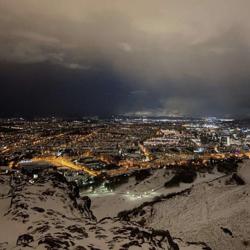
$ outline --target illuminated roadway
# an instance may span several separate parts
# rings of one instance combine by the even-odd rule
[[[34,163],[37,162],[45,162],[55,166],[59,168],[68,168],[75,171],[82,171],[92,176],[97,176],[101,174],[101,171],[92,170],[88,166],[81,164],[73,163],[70,158],[66,157],[46,156],[36,157],[30,160]],[[125,161],[118,163],[119,169],[106,171],[109,176],[113,176],[123,174],[125,174],[137,169],[159,168],[157,161],[145,162],[138,161],[128,162]],[[245,152],[247,153],[237,154],[207,154],[199,158],[201,160],[205,162],[211,159],[225,159],[231,157],[236,157],[241,158],[246,157],[250,158],[250,152]],[[179,160],[175,161],[171,160],[170,163],[168,160],[160,162],[164,165],[184,166],[190,161],[186,160]],[[21,166],[18,163],[17,166]]]
[[[64,167],[68,168],[72,170],[81,171],[83,171],[88,174],[92,176],[97,176],[101,173],[99,171],[95,171],[90,169],[86,166],[80,164],[76,164],[72,162],[69,158],[64,157],[48,156],[46,157],[37,157],[32,159],[32,162],[46,162],[51,164],[57,167]]]

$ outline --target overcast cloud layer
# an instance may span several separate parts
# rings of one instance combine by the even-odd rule
[[[173,115],[203,116],[208,115],[231,116],[248,116],[250,112],[250,83],[250,0],[244,0],[125,0],[42,0],[0,0],[0,87],[2,95],[0,101],[0,116],[22,115],[27,116],[52,115],[71,116],[125,114]]]

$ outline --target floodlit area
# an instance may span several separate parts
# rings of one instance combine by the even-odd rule
[[[128,191],[124,196],[127,200],[131,201],[142,200],[153,198],[160,195],[161,194],[153,191],[155,190],[151,190],[151,191],[139,193],[135,193],[131,192]]]

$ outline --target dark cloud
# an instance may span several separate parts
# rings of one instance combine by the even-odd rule
[[[119,103],[126,103],[127,96],[130,91],[121,79],[113,72],[104,65],[101,70],[83,72],[77,69],[73,71],[69,69],[47,62],[34,64],[7,64],[1,65],[0,77],[1,87],[4,91],[1,96],[0,101],[1,110],[0,116],[21,116],[30,117],[49,116],[53,115],[58,116],[76,117],[86,115],[94,115],[109,116],[118,112]]]
[[[0,1],[0,86],[2,95],[0,115],[49,115],[53,114],[65,116],[74,115],[107,115],[121,113],[129,113],[157,115],[237,115],[241,116],[248,115],[250,110],[249,100],[250,96],[248,89],[250,78],[249,68],[250,64],[250,19],[248,11],[250,6],[249,0],[221,0],[217,1],[205,0],[172,1],[168,0],[140,0],[136,1],[110,0],[101,1],[79,0],[70,1],[62,0],[50,1],[15,0],[11,1]]]

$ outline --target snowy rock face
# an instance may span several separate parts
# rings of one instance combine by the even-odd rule
[[[151,227],[159,230],[167,228],[175,238],[179,238],[189,243],[190,247],[197,246],[197,243],[203,244],[205,249],[222,250],[220,249],[235,250],[243,250],[250,249],[250,161],[246,161],[238,167],[234,172],[228,173],[213,180],[201,182],[194,185],[188,189],[162,196],[150,202],[145,203],[136,208],[126,211],[120,212],[119,217],[124,220],[138,223],[144,226]],[[178,239],[176,241],[180,246]]]
[[[24,175],[0,175],[0,250],[21,249],[43,249],[52,250],[56,249],[83,250],[87,249],[96,250],[116,249],[123,250],[128,249],[132,250],[137,249],[149,250],[168,249],[175,250],[179,249],[192,250],[219,250],[223,249],[232,250],[243,250],[250,249],[250,162],[245,161],[239,168],[235,167],[230,171],[223,171],[223,174],[207,174],[209,178],[197,177],[195,181],[179,187],[167,187],[163,185],[173,179],[172,175],[163,177],[162,171],[138,183],[129,182],[130,188],[141,190],[143,186],[151,187],[157,180],[163,183],[162,195],[129,209],[120,210],[118,215],[114,217],[96,217],[94,211],[95,200],[86,196],[80,197],[78,188],[74,183],[70,183],[61,175],[55,172],[40,177],[33,182]],[[108,210],[118,203],[104,202],[99,209]],[[178,176],[177,182],[183,182],[182,176]],[[118,188],[120,192],[128,186]]]
[[[87,197],[80,198],[77,188],[58,174],[54,173],[49,175],[45,178],[39,179],[35,183],[31,183],[26,180],[24,175],[19,178],[4,175],[0,176],[1,185],[0,202],[0,223],[1,227],[0,242],[0,249],[71,249],[75,250],[92,249],[174,249],[179,249],[178,245],[174,242],[169,232],[165,230],[156,230],[143,227],[136,223],[124,221],[117,218],[103,218],[98,222],[91,210],[91,200]],[[102,209],[109,209],[106,206]]]

